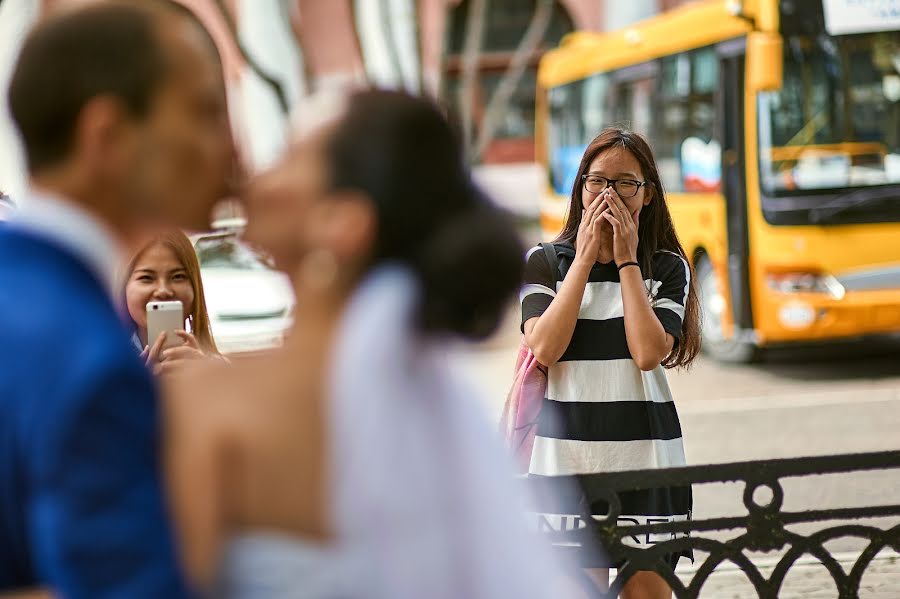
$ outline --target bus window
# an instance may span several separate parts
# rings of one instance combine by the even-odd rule
[[[634,129],[631,116],[632,93],[632,89],[630,85],[626,83],[621,83],[613,87],[611,107],[611,125],[618,126],[628,129]]]
[[[605,75],[595,75],[588,78],[550,89],[548,94],[550,111],[549,152],[549,168],[552,187],[557,194],[564,195],[570,194],[582,155],[587,145],[607,124],[608,80]]]
[[[550,111],[549,144],[549,155],[548,159],[551,184],[556,194],[567,195],[571,189],[583,148],[584,133],[582,119],[582,80],[550,89],[548,95],[548,100]]]
[[[650,138],[654,132],[652,99],[656,91],[658,72],[658,66],[654,61],[629,67],[610,73],[610,79],[616,83],[612,87],[611,95],[612,119],[611,124],[623,126]]]
[[[585,132],[584,147],[609,124],[607,107],[609,100],[608,96],[610,92],[609,79],[606,75],[594,75],[584,80],[582,112]]]
[[[876,33],[842,36],[812,35],[799,32],[785,38],[784,86],[780,91],[761,93],[759,99],[760,168],[763,187],[767,192],[777,194],[794,190],[818,190],[900,183],[900,37],[893,33]]]
[[[715,93],[718,82],[718,61],[714,48],[709,47],[660,59],[657,120],[650,138],[656,146],[660,173],[664,184],[669,191],[714,192],[721,189],[721,146],[714,136],[715,114]]]
[[[631,83],[631,107],[630,116],[632,124],[632,128],[637,132],[649,137],[654,129],[652,102],[653,95],[655,91],[655,80],[651,79],[645,79],[643,80],[635,81]]]

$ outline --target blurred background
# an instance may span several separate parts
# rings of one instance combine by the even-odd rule
[[[703,305],[705,353],[691,371],[669,374],[681,416],[689,462],[703,463],[900,448],[900,5],[897,1],[805,0],[276,0],[180,0],[199,14],[217,41],[224,60],[233,125],[243,163],[253,173],[277,160],[292,126],[304,119],[308,96],[371,84],[437,97],[459,127],[474,174],[495,200],[515,214],[527,243],[553,238],[561,227],[579,158],[590,139],[604,126],[620,123],[648,136],[656,152],[676,226],[693,265]],[[278,345],[295,309],[289,286],[264,257],[239,240],[243,222],[239,205],[225,203],[210,231],[194,233],[218,347],[235,355]],[[498,416],[511,380],[519,334],[517,308],[511,305],[509,320],[493,339],[478,347],[448,347],[448,357],[469,372],[484,392],[486,414]],[[820,507],[850,506],[896,495],[900,479],[883,476],[806,481],[787,495]],[[62,0],[1,0],[0,11],[0,80],[4,90],[17,50],[29,26]],[[0,111],[0,188],[11,197],[0,205],[2,219],[25,187],[22,157],[4,105]],[[696,500],[698,516],[728,514],[741,502],[726,490],[702,490]]]

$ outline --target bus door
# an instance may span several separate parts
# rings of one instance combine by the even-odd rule
[[[749,269],[749,241],[745,169],[744,90],[745,40],[741,38],[719,44],[716,49],[719,56],[719,89],[717,110],[719,137],[722,141],[722,165],[723,191],[726,203],[728,257],[727,261],[728,285],[730,293],[734,341],[752,342],[753,318],[752,314]]]

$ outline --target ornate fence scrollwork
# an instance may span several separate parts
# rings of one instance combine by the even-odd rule
[[[760,598],[776,598],[791,567],[804,555],[811,555],[822,563],[830,575],[841,599],[857,598],[862,577],[876,555],[887,547],[900,552],[900,524],[883,528],[858,522],[862,519],[900,517],[900,504],[801,511],[785,511],[782,479],[817,475],[900,469],[900,451],[772,460],[596,474],[571,477],[529,479],[528,483],[537,498],[539,511],[557,511],[562,502],[570,514],[579,514],[587,525],[579,530],[546,533],[554,543],[601,546],[612,563],[623,563],[608,593],[597,592],[598,597],[616,597],[626,580],[639,570],[653,570],[665,578],[678,598],[697,598],[713,571],[723,562],[731,561],[742,570]],[[663,487],[742,482],[744,486],[743,501],[747,515],[686,521],[636,525],[619,522],[620,506],[617,493]],[[824,545],[830,541],[849,536],[869,542],[847,573]],[[673,573],[666,556],[692,549],[708,555],[701,561],[689,583],[685,584]],[[767,579],[746,552],[772,552],[786,550]],[[623,540],[631,536],[689,533],[643,549],[626,544]],[[607,498],[609,510],[605,518],[591,515],[583,496]],[[838,523],[806,535],[788,530],[788,526],[814,522]],[[713,531],[736,531],[734,536],[725,541],[702,536]],[[900,497],[899,493],[886,500],[896,502]],[[560,550],[573,552],[572,547],[562,546]],[[761,493],[770,495],[767,501],[760,498]]]

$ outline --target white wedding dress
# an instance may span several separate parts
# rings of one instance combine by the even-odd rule
[[[413,276],[402,267],[382,267],[368,277],[354,295],[343,317],[331,365],[331,457],[334,542],[327,546],[292,537],[246,532],[229,540],[222,562],[219,596],[235,599],[351,598],[392,599],[517,599],[553,597],[558,568],[546,547],[526,530],[525,504],[493,427],[485,421],[475,394],[448,371],[446,354],[437,341],[417,333],[414,321],[419,290]]]

